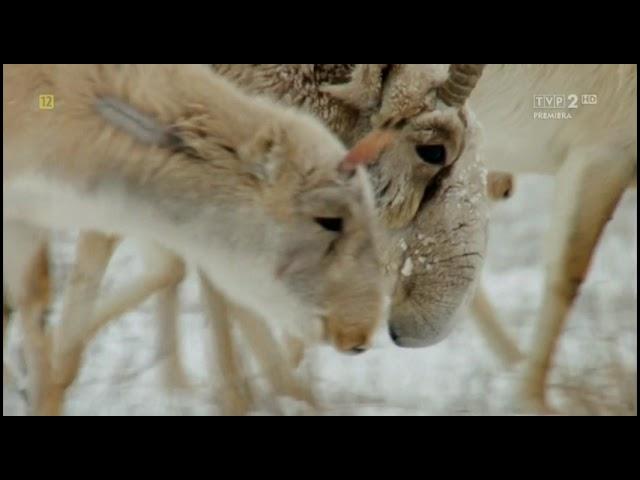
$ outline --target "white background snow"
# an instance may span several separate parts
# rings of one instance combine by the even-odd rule
[[[374,349],[360,356],[342,356],[325,347],[311,350],[297,374],[309,379],[323,407],[319,414],[352,415],[445,415],[508,414],[514,411],[509,397],[515,372],[508,372],[493,356],[466,309],[456,330],[439,345],[420,350],[398,349],[381,333]],[[590,272],[564,332],[550,382],[552,403],[561,413],[586,414],[637,414],[637,193],[628,190],[604,234]],[[197,284],[191,275],[182,288],[181,340],[187,366],[195,386],[192,392],[168,393],[160,380],[161,364],[155,360],[157,332],[153,322],[153,299],[109,326],[90,347],[80,377],[70,390],[64,413],[68,415],[198,415],[219,414],[216,394],[207,371],[205,344],[210,337],[199,307]],[[482,278],[504,325],[524,348],[528,343],[541,297],[543,274],[541,259],[544,232],[549,222],[553,199],[553,178],[521,175],[517,180],[515,197],[493,208],[488,256]],[[141,269],[134,247],[124,244],[118,251],[109,270],[105,288],[130,280]],[[301,404],[281,397],[270,403],[267,391],[263,400],[251,410],[250,414],[313,414]],[[57,234],[54,246],[56,278],[63,278],[73,257],[73,235]],[[3,387],[3,415],[25,415],[25,401],[14,387]],[[12,324],[4,353],[11,365],[16,365],[19,330]],[[58,300],[53,309],[54,322],[61,306]]]

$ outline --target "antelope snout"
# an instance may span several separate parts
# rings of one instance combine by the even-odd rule
[[[370,340],[374,332],[367,328],[350,326],[343,327],[339,325],[334,324],[329,320],[326,325],[326,338],[336,349],[342,353],[353,355],[364,353],[372,346]]]

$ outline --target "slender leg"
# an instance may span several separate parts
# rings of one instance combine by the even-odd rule
[[[185,266],[182,260],[171,252],[156,244],[143,244],[142,250],[145,272],[141,277],[134,280],[98,304],[95,316],[86,335],[87,342],[96,336],[101,329],[113,320],[134,309],[149,298],[153,294],[157,293],[157,312],[160,326],[159,349],[165,360],[165,381],[170,388],[188,388],[189,382],[180,360],[179,342],[177,328],[179,306],[178,289],[185,275]]]
[[[75,261],[65,293],[61,320],[53,338],[53,369],[52,380],[47,393],[46,414],[58,415],[62,412],[65,392],[75,379],[79,371],[84,350],[89,341],[88,334],[89,320],[93,315],[101,283],[118,239],[95,232],[82,232],[78,240]]]
[[[45,395],[50,373],[49,351],[50,344],[44,323],[45,314],[50,298],[50,283],[47,246],[48,236],[47,231],[18,222],[3,222],[3,278],[6,283],[7,293],[14,303],[18,311],[24,335],[24,347],[28,380],[28,394],[31,414],[44,414]]]
[[[181,353],[179,343],[178,321],[179,315],[179,290],[180,282],[175,282],[158,292],[157,304],[158,308],[157,310],[160,323],[160,347],[161,351],[166,358],[165,376],[165,380],[169,388],[188,389],[190,385],[188,378],[181,361]],[[184,266],[180,260],[176,258],[175,269],[179,272],[174,278],[181,278],[184,274]]]
[[[290,337],[287,342],[289,347],[294,347],[293,351],[289,350],[287,356],[283,352],[284,346],[280,345],[264,321],[238,305],[232,305],[232,316],[238,323],[242,330],[244,336],[249,341],[252,351],[256,356],[263,368],[269,382],[275,392],[307,403],[315,407],[317,403],[309,385],[303,383],[293,374],[294,361],[301,362],[304,346],[299,340],[295,340]]]
[[[505,365],[511,366],[522,360],[523,356],[513,341],[499,323],[494,309],[490,301],[482,284],[479,284],[474,296],[471,307],[477,325],[488,344],[493,351]]]
[[[213,372],[217,368],[221,371],[223,382],[223,391],[224,395],[222,409],[225,415],[239,416],[247,413],[253,399],[244,381],[242,371],[239,365],[234,349],[234,344],[232,336],[232,326],[230,321],[228,305],[224,295],[214,287],[204,273],[200,271],[199,275],[202,301],[206,315],[211,327],[212,338],[215,349],[215,365],[210,366]]]
[[[525,363],[519,394],[525,408],[547,411],[545,387],[557,343],[579,288],[587,274],[591,260],[599,238],[606,224],[611,217],[636,167],[636,158],[620,158],[606,150],[586,150],[571,154],[557,175],[555,209],[547,244],[545,285],[542,306],[535,330],[531,352]]]
[[[74,269],[66,291],[61,323],[55,339],[55,379],[49,391],[49,409],[52,414],[61,412],[65,391],[78,374],[84,350],[100,329],[119,316],[135,308],[152,294],[158,292],[158,312],[160,319],[160,350],[167,355],[166,379],[171,386],[187,386],[187,380],[180,363],[176,330],[178,302],[178,286],[184,276],[184,264],[179,258],[157,245],[145,244],[143,252],[145,260],[145,273],[142,278],[136,279],[120,291],[96,306],[100,285],[111,257],[119,239],[94,232],[85,232],[80,235]]]
[[[6,349],[6,341],[7,337],[6,332],[10,316],[11,316],[11,308],[6,298],[6,290],[5,283],[3,280],[3,353]],[[13,383],[14,378],[3,359],[3,384]]]

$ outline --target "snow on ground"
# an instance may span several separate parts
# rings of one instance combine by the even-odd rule
[[[442,343],[426,349],[414,350],[396,348],[381,331],[376,347],[362,356],[342,356],[325,347],[311,350],[298,371],[299,376],[311,379],[313,389],[323,405],[321,414],[344,415],[496,415],[513,413],[509,390],[517,373],[507,371],[492,355],[469,315],[465,310],[455,331]],[[562,412],[584,414],[637,414],[637,191],[628,191],[606,229],[588,277],[564,333],[550,383],[553,402]],[[155,348],[157,332],[154,324],[152,299],[108,327],[91,346],[79,379],[69,392],[65,410],[66,415],[207,415],[220,413],[217,407],[220,392],[212,388],[207,370],[205,345],[210,336],[199,308],[197,284],[191,275],[182,288],[181,339],[188,371],[197,387],[191,393],[168,393],[163,386]],[[484,284],[500,314],[503,324],[524,348],[528,343],[541,297],[543,270],[541,262],[542,238],[550,219],[553,195],[553,180],[547,177],[527,176],[519,177],[514,198],[493,208],[488,258],[483,275]],[[127,281],[142,269],[134,246],[124,244],[115,256],[106,281],[107,289]],[[250,413],[257,415],[310,413],[302,404],[283,398],[269,403],[267,395]],[[65,276],[73,255],[73,235],[57,235],[54,247],[57,279]],[[17,389],[6,386],[3,390],[3,415],[24,415],[26,406]],[[15,366],[20,331],[12,324],[5,356]],[[53,321],[60,310],[59,300],[53,307]]]

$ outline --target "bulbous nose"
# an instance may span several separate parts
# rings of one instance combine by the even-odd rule
[[[349,351],[350,353],[355,354],[359,354],[363,353],[368,350],[368,347],[367,346],[363,344],[352,348]]]
[[[392,326],[390,325],[388,329],[390,337],[391,337],[392,341],[396,344],[399,337],[399,336],[394,330]]]
[[[423,334],[417,334],[410,330],[410,334],[407,334],[403,327],[406,323],[406,319],[398,322],[396,318],[396,321],[391,320],[388,330],[390,337],[395,345],[405,348],[421,348],[435,345],[444,339],[452,329],[453,323],[434,327],[433,325],[424,332],[417,332]]]

